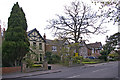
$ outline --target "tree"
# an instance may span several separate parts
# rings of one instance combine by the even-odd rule
[[[108,21],[114,21],[114,23],[118,22],[119,24],[120,20],[120,13],[119,15],[120,11],[120,1],[118,0],[107,0],[103,1],[99,0],[92,0],[92,1],[95,5],[99,4],[102,6],[99,6],[99,10],[100,8],[103,12],[103,9],[107,7],[107,10],[105,11],[108,16],[107,16],[110,20]]]
[[[20,65],[21,63],[21,61],[25,55],[29,52],[29,42],[27,36],[26,29],[27,31],[27,23],[24,12],[23,11],[21,7],[19,7],[18,1],[16,4],[15,3],[10,14],[10,17],[8,19],[8,28],[5,33],[5,40],[3,41],[2,48],[3,51],[2,56],[3,66],[13,66]]]
[[[118,41],[120,38],[120,33],[119,32],[112,35],[109,37],[107,37],[106,43],[104,47],[103,48],[108,51],[109,54],[112,50],[116,49],[115,48],[117,44],[118,46]]]
[[[85,4],[85,3],[77,1],[74,2],[73,3],[72,1],[71,6],[65,6],[65,15],[63,16],[57,15],[58,18],[56,19],[49,20],[50,25],[48,25],[47,29],[52,29],[56,32],[53,33],[57,36],[60,36],[64,38],[64,37],[68,39],[72,40],[76,43],[78,43],[82,36],[84,35],[84,36],[88,35],[93,34],[105,33],[106,31],[107,30],[102,30],[105,28],[101,25],[104,23],[106,23],[105,19],[107,18],[103,17],[107,15],[103,14],[100,14],[96,11],[92,11],[91,7],[86,5]]]
[[[49,64],[59,63],[60,61],[60,56],[56,54],[54,54],[51,52],[46,52],[46,58]]]
[[[120,32],[116,33],[112,35],[109,37],[107,36],[106,44],[103,46],[103,51],[101,51],[101,56],[100,57],[101,59],[105,59],[106,62],[107,58],[108,54],[109,55],[111,51],[113,51],[118,43],[118,39],[120,39],[120,33],[118,33]]]
[[[99,59],[104,59],[102,60],[107,61],[108,52],[105,50],[103,50],[100,52],[101,56],[99,56]]]
[[[104,17],[101,17],[106,15],[102,15],[100,14],[99,16],[97,12],[91,11],[93,10],[82,2],[81,4],[78,0],[77,2],[73,2],[72,1],[71,6],[65,6],[65,16],[56,15],[58,16],[58,19],[53,19],[49,21],[50,25],[48,25],[47,29],[52,29],[56,30],[55,33],[55,35],[59,35],[67,37],[67,38],[72,40],[76,43],[78,43],[80,39],[83,34],[89,35],[90,33],[95,34],[104,33],[102,25],[104,23],[105,19]],[[99,21],[99,25],[95,24],[95,22],[96,24],[98,20]],[[99,19],[103,18],[102,19],[102,20]]]

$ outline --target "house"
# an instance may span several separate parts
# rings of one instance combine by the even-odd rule
[[[95,42],[97,43],[93,43],[87,44],[89,51],[88,49],[88,54],[95,57],[101,56],[100,51],[102,50],[102,46],[101,42]]]
[[[44,61],[45,51],[45,40],[41,35],[37,29],[36,28],[27,32],[28,38],[29,39],[31,52],[34,52],[36,54],[31,54],[32,59],[33,59],[37,62]]]
[[[60,40],[56,39],[54,40],[46,39],[46,52],[52,52],[54,54],[60,54],[60,52],[63,46],[66,47],[64,46],[69,44],[69,41],[66,39]]]
[[[100,52],[102,50],[102,46],[101,42],[92,43],[88,44],[85,43],[85,41],[81,41],[80,43],[79,54],[80,55],[84,57],[84,58],[90,56],[92,56],[97,57],[101,55]]]
[[[85,57],[83,58],[90,56],[90,54],[88,53],[90,49],[87,45],[84,40],[82,41],[81,41],[79,45],[80,45],[79,51],[79,55]]]

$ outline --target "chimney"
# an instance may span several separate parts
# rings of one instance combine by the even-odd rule
[[[44,40],[46,40],[46,37],[45,32],[43,38],[44,36]]]
[[[3,32],[5,32],[5,28],[3,28]]]

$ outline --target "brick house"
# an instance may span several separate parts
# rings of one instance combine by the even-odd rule
[[[61,40],[55,39],[57,40],[54,40],[46,39],[46,52],[52,52],[54,54],[60,54],[61,49],[63,46],[66,47],[64,46],[69,44],[69,41],[65,39]]]
[[[79,55],[80,55],[84,57],[92,56],[97,57],[101,55],[100,52],[102,50],[102,46],[101,42],[91,43],[90,44],[86,44],[85,41],[81,41],[83,42],[80,42]]]
[[[96,57],[101,56],[100,51],[102,50],[102,46],[101,42],[95,42],[97,43],[93,43],[87,44],[89,51],[88,49],[88,53],[91,57],[92,56]]]
[[[27,32],[28,38],[29,39],[31,52],[34,52],[35,54],[36,55],[32,54],[31,53],[31,58],[36,60],[36,62],[44,61],[45,51],[45,39],[44,39],[36,28],[34,28],[34,29]]]

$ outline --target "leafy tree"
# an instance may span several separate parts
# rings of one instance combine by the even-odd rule
[[[120,44],[118,42],[120,39],[120,33],[118,33],[120,32],[116,33],[112,35],[109,37],[107,37],[106,43],[104,47],[103,48],[108,51],[109,54],[112,50],[114,50],[116,46],[116,45]]]
[[[52,56],[51,54],[52,60],[53,65],[55,63],[59,63],[60,61],[60,56],[56,54],[53,54]]]
[[[56,54],[52,54],[52,52],[46,52],[46,58],[49,64],[59,63],[60,61],[60,56]]]
[[[29,52],[29,42],[27,36],[26,29],[27,31],[27,24],[26,20],[25,15],[22,9],[19,5],[17,1],[16,5],[15,3],[10,14],[10,17],[8,19],[8,29],[6,31],[5,36],[5,40],[3,41],[2,48],[3,52],[2,56],[3,66],[13,66],[20,65],[21,63],[21,61],[26,54],[27,53]]]
[[[119,32],[112,35],[109,37],[107,36],[106,44],[103,46],[103,51],[101,51],[101,54],[100,59],[104,59],[106,62],[107,58],[108,54],[109,55],[111,51],[113,51],[118,43],[118,41],[120,38],[120,33]]]
[[[104,59],[102,60],[107,61],[108,51],[104,50],[100,52],[101,56],[99,56],[99,59]]]
[[[53,63],[51,62],[52,60],[52,56],[51,58],[52,52],[46,52],[45,54],[46,56],[46,61],[47,59],[48,63]]]

